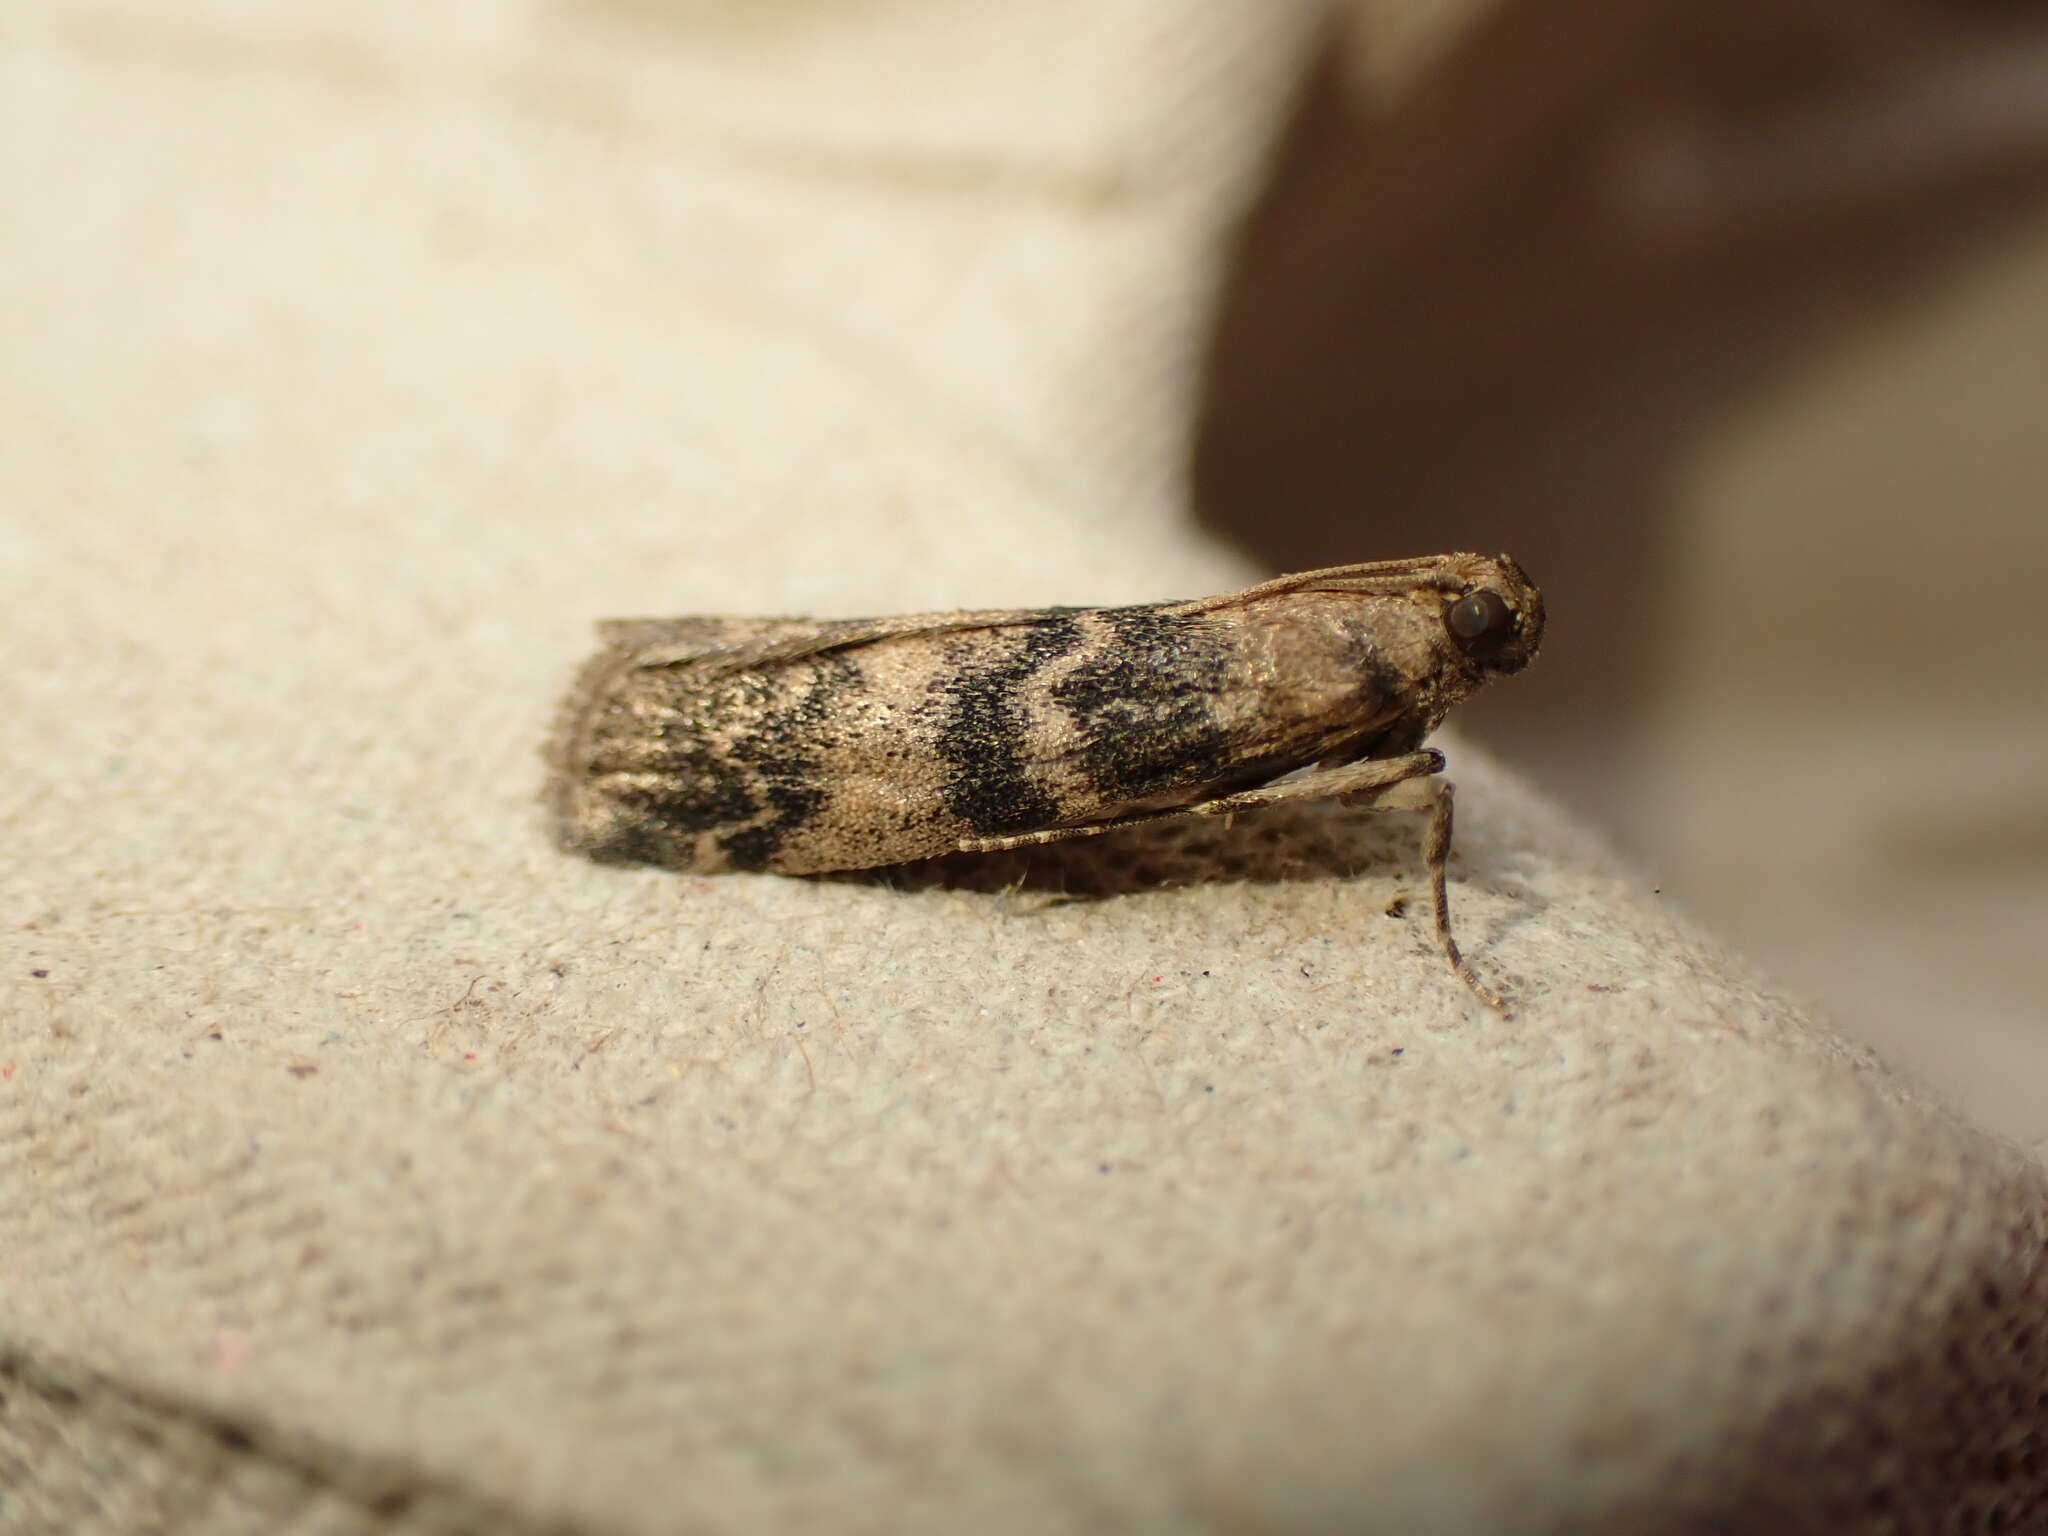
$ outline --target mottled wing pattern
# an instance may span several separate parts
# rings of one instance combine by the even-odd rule
[[[941,800],[930,762],[905,760],[909,717],[934,680],[916,674],[942,669],[948,641],[993,630],[1027,631],[1058,619],[1060,610],[965,611],[846,620],[705,617],[605,621],[598,626],[607,646],[585,666],[558,723],[548,755],[554,771],[549,794],[563,845],[608,861],[653,863],[708,872],[732,867],[796,872],[898,861],[952,848],[957,830],[931,813]]]
[[[951,613],[853,621],[727,620],[621,621],[604,627],[613,648],[588,668],[556,747],[558,824],[568,845],[603,858],[702,870],[745,868],[797,873],[889,863],[945,852],[979,838],[1089,823],[1148,806],[1238,787],[1309,762],[1329,733],[1324,723],[1309,746],[1267,743],[1272,721],[1232,683],[1238,663],[1230,631],[1167,604],[1148,607]]]

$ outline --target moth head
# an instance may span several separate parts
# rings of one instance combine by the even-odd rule
[[[1442,620],[1447,636],[1459,652],[1490,673],[1510,674],[1524,669],[1539,648],[1544,626],[1544,612],[1541,594],[1510,556],[1492,558],[1465,556],[1444,593]]]

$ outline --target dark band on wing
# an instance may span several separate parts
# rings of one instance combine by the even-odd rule
[[[932,691],[941,713],[933,745],[946,771],[941,790],[948,809],[976,832],[995,835],[1044,828],[1058,816],[1059,805],[1025,755],[1032,713],[1028,696],[1048,669],[1081,646],[1085,634],[1079,619],[1061,613],[1019,630],[1016,639],[991,653],[986,643],[970,652],[979,662],[935,684]]]
[[[1089,657],[1052,685],[1052,697],[1073,723],[1079,764],[1099,793],[1099,804],[1128,803],[1191,786],[1212,783],[1240,767],[1240,747],[1217,712],[1216,701],[1231,683],[1231,659],[1203,620],[1168,613],[1156,606],[1102,611],[1096,621],[1110,630],[1114,643],[1092,646]]]
[[[791,834],[808,825],[828,801],[829,783],[819,774],[833,701],[859,685],[859,670],[844,657],[829,655],[816,658],[809,668],[793,674],[807,677],[802,692],[778,709],[762,715],[751,734],[734,739],[731,756],[751,770],[767,806],[768,815],[718,840],[733,869],[768,870]]]

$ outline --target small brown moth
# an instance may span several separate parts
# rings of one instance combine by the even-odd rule
[[[1475,975],[1452,938],[1446,885],[1454,800],[1441,753],[1421,746],[1451,708],[1493,675],[1519,672],[1537,652],[1545,622],[1541,594],[1511,558],[1462,553],[1311,570],[1208,599],[1125,607],[953,612],[854,620],[701,617],[603,622],[604,649],[586,666],[564,708],[550,753],[549,799],[561,845],[606,861],[651,863],[700,872],[749,870],[804,874],[893,864],[956,851],[989,851],[1079,837],[1161,818],[1239,813],[1282,802],[1331,798],[1370,809],[1428,811],[1425,851],[1439,944],[1458,978],[1495,1009],[1503,999]]]

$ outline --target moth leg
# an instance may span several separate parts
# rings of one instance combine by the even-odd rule
[[[1424,840],[1424,863],[1430,882],[1435,933],[1449,967],[1467,989],[1494,1011],[1506,1015],[1509,1011],[1503,995],[1480,979],[1461,951],[1453,935],[1448,902],[1448,863],[1452,842],[1455,786],[1439,776],[1445,763],[1440,753],[1430,749],[1405,756],[1315,772],[1282,787],[1301,791],[1295,798],[1330,796],[1351,807],[1373,811],[1426,811],[1429,817]],[[1367,767],[1388,770],[1382,775],[1359,775],[1359,782],[1347,785],[1334,782]],[[1243,800],[1263,793],[1253,791],[1224,800]]]
[[[1451,970],[1472,993],[1496,1011],[1507,1013],[1504,997],[1479,979],[1453,939],[1448,902],[1448,861],[1452,838],[1454,793],[1450,783],[1438,777],[1445,761],[1436,750],[1424,750],[1392,758],[1363,760],[1183,806],[1147,812],[1098,823],[962,841],[960,851],[989,852],[1067,840],[1146,823],[1197,815],[1228,815],[1288,802],[1336,799],[1349,806],[1372,811],[1419,811],[1430,813],[1424,844],[1424,860],[1430,881],[1436,936]]]
[[[1447,893],[1448,861],[1452,842],[1454,785],[1440,777],[1416,778],[1397,782],[1365,798],[1344,797],[1344,803],[1375,811],[1427,811],[1430,816],[1424,839],[1424,862],[1430,880],[1435,929],[1441,949],[1453,972],[1471,992],[1495,1012],[1511,1016],[1503,995],[1481,980],[1461,952],[1452,933]]]

